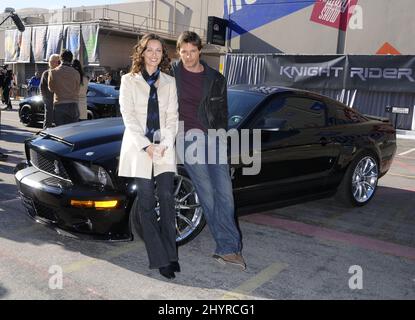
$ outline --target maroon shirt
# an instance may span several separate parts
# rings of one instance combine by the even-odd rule
[[[184,122],[184,129],[186,133],[190,129],[198,128],[206,132],[206,129],[199,120],[197,116],[197,111],[203,95],[203,83],[205,75],[204,72],[196,73],[187,71],[182,65],[181,67],[182,71],[181,84],[180,83],[181,92],[179,98],[179,120]]]

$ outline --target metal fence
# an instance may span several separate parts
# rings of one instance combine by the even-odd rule
[[[134,32],[154,32],[170,39],[176,39],[180,33],[186,30],[194,31],[200,35],[202,39],[206,39],[207,33],[206,29],[178,23],[174,20],[175,16],[173,14],[173,21],[169,21],[130,13],[102,7],[100,8],[83,9],[77,8],[68,8],[56,10],[52,10],[46,13],[25,15],[21,17],[26,25],[33,25],[83,23],[98,22],[104,26],[115,27],[128,30]],[[14,23],[9,18],[3,26],[5,28],[14,27]]]

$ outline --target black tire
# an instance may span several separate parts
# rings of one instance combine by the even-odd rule
[[[363,151],[355,157],[348,167],[340,185],[337,190],[335,197],[344,207],[360,207],[366,205],[372,200],[376,193],[379,176],[379,162],[377,157],[372,151]],[[360,172],[361,166],[366,163],[375,164],[375,169],[374,167],[368,176],[371,180],[367,183],[367,179],[362,179],[362,175],[356,173]],[[362,188],[359,189],[357,186],[366,182],[367,193],[366,197]],[[374,177],[375,171],[376,173],[376,177]]]
[[[34,117],[32,107],[28,104],[26,104],[19,108],[19,117],[20,121],[23,125],[27,127],[35,125],[34,124]]]
[[[139,238],[143,239],[143,235],[141,223],[139,214],[138,213],[138,207],[137,209],[138,204],[137,197],[135,197],[132,206],[130,210],[130,218],[129,220],[131,232],[134,240],[138,239]]]
[[[91,110],[87,110],[87,118],[88,120],[92,120],[97,118],[96,114],[92,111]]]
[[[178,230],[176,240],[178,246],[184,245],[194,239],[203,229],[206,223],[202,208],[200,206],[197,195],[194,191],[194,188],[190,178],[184,175],[177,175],[175,179],[176,219],[176,227]],[[142,240],[142,227],[137,208],[138,202],[136,197],[133,203],[130,212],[130,226],[132,234],[135,240],[139,236]],[[180,202],[184,197],[186,197],[185,201]],[[182,209],[187,206],[190,209]],[[179,181],[181,182],[179,187]]]

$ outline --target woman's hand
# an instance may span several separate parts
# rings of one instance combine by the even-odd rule
[[[158,145],[150,144],[145,150],[150,157],[150,158],[155,160],[158,158],[159,158],[163,157],[167,148],[166,146],[162,145]]]

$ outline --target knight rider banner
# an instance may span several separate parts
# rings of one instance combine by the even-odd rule
[[[5,63],[13,63],[17,62],[18,59],[20,54],[20,47],[22,39],[22,34],[17,29],[14,29],[10,30],[6,30],[5,33]]]
[[[79,59],[80,54],[79,53],[80,47],[81,29],[80,25],[66,25],[64,28],[64,49],[68,49],[69,50],[73,53],[74,59]]]
[[[49,26],[47,30],[47,40],[46,55],[46,59],[47,59],[53,54],[60,54],[62,45],[63,37],[63,26],[61,25],[52,25],[54,26]]]
[[[46,54],[47,44],[46,40],[47,32],[47,26],[35,26],[37,27],[32,27],[32,47],[34,62],[37,63],[47,62]]]
[[[83,58],[84,56],[84,65],[99,65],[98,41],[99,29],[99,24],[89,24],[87,25],[82,25],[82,39],[84,51]]]
[[[18,60],[18,62],[23,63],[30,63],[32,51],[31,52],[32,28],[30,27],[26,27],[24,32],[22,34],[20,46],[20,50]]]
[[[229,54],[226,58],[226,75],[228,79],[228,84],[242,83],[239,75],[235,67],[239,70],[245,68],[247,73],[259,74],[263,82],[274,83],[282,86],[312,89],[356,89],[385,92],[412,92],[415,85],[415,56],[403,55],[310,55],[288,55],[280,54],[258,55],[247,55]],[[260,57],[264,59],[258,59],[266,62],[259,64],[253,64],[252,56]],[[236,67],[232,60],[238,60],[238,66]]]

